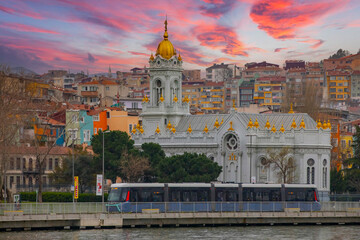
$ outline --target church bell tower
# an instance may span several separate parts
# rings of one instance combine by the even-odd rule
[[[158,125],[160,129],[166,129],[166,126],[170,121],[172,125],[176,126],[182,117],[189,114],[189,99],[182,99],[182,64],[183,62],[181,56],[177,52],[168,38],[167,25],[167,20],[165,20],[165,29],[163,39],[159,44],[156,51],[155,58],[152,53],[149,59],[150,69],[150,97],[145,99],[143,103],[143,110],[141,116],[143,120],[143,126],[147,128],[146,132],[153,133]]]

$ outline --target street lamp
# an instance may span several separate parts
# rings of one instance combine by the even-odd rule
[[[111,131],[105,131],[103,132],[102,133],[103,140],[102,143],[103,143],[102,150],[103,150],[102,157],[102,210],[104,213],[104,189],[105,183],[104,168],[104,135],[105,133],[109,133]]]

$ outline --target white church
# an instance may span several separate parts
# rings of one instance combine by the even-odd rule
[[[186,152],[197,153],[203,153],[222,167],[222,172],[217,180],[222,182],[245,183],[253,182],[260,183],[282,183],[271,166],[265,164],[269,148],[276,151],[288,146],[290,150],[288,157],[293,159],[296,164],[294,183],[316,184],[321,197],[326,197],[330,190],[330,154],[331,150],[330,135],[330,125],[326,128],[316,123],[308,114],[298,113],[251,114],[235,112],[235,108],[228,114],[191,115],[189,111],[189,99],[182,97],[182,59],[168,39],[167,26],[166,20],[164,38],[159,44],[155,56],[151,55],[149,60],[150,68],[150,97],[143,98],[142,126],[131,133],[136,147],[140,147],[142,143],[152,142],[160,144],[165,153],[169,156]]]

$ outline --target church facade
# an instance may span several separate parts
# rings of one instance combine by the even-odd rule
[[[143,99],[142,126],[133,130],[132,135],[136,147],[140,147],[142,143],[151,142],[160,144],[165,153],[169,156],[186,152],[197,153],[203,153],[222,167],[222,172],[217,180],[223,182],[246,183],[252,182],[261,183],[282,183],[282,179],[278,175],[272,164],[268,165],[269,151],[277,152],[287,147],[288,153],[286,157],[292,159],[296,166],[291,177],[291,183],[302,183],[315,184],[319,190],[320,196],[326,197],[330,189],[330,153],[331,149],[330,136],[330,124],[325,126],[316,122],[307,114],[299,113],[249,114],[238,112],[234,108],[227,114],[189,115],[189,99],[181,97],[182,89],[182,59],[168,39],[167,26],[167,20],[165,26],[164,40],[159,43],[155,56],[151,55],[149,60],[150,68],[150,96]]]

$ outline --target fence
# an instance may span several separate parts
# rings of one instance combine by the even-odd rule
[[[128,203],[127,208],[114,204],[90,202],[74,203],[24,203],[16,204],[14,203],[0,204],[0,215],[12,213],[31,214],[67,214],[74,213],[78,214],[93,213],[142,213],[144,210],[156,212],[174,213],[191,212],[278,212],[282,211],[309,212],[357,212],[360,217],[360,202],[324,202],[319,205],[314,205],[314,203],[298,202],[212,202],[178,202]]]

